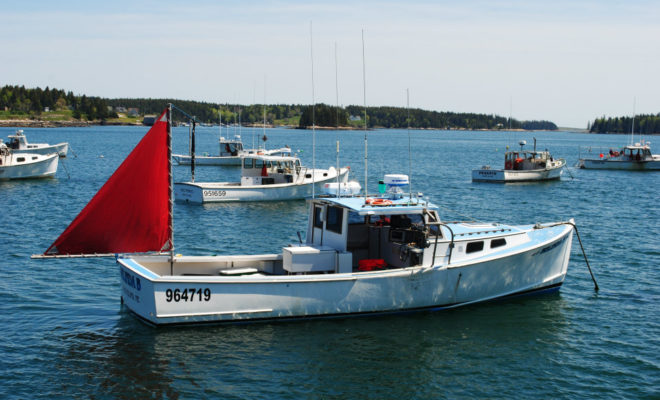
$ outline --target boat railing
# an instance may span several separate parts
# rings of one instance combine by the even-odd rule
[[[454,246],[454,233],[450,226],[446,223],[440,222],[429,222],[426,224],[440,227],[442,226],[446,227],[449,231],[451,235],[451,240],[449,244],[449,251],[448,260],[447,264],[449,265],[451,261],[451,258]],[[432,258],[434,264],[435,260],[438,242],[439,237],[441,233],[440,228],[439,231],[436,235],[434,246],[433,254]]]

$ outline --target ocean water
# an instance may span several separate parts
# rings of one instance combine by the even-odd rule
[[[439,206],[444,220],[472,219],[518,224],[575,219],[600,289],[597,294],[575,240],[568,275],[559,293],[482,304],[448,311],[407,315],[208,327],[155,328],[144,325],[121,306],[118,268],[112,259],[30,260],[29,255],[44,252],[98,190],[146,132],[144,127],[94,127],[86,128],[24,129],[31,142],[70,142],[73,151],[61,164],[55,179],[0,183],[0,314],[0,399],[106,398],[413,399],[458,398],[660,398],[660,208],[658,204],[660,172],[593,171],[569,168],[559,182],[507,185],[471,182],[471,170],[486,164],[501,167],[504,149],[523,139],[564,158],[574,167],[582,146],[592,146],[592,154],[628,143],[626,135],[601,136],[566,132],[479,132],[382,130],[368,131],[368,181],[371,192],[385,173],[410,173],[414,192],[421,192]],[[184,254],[251,254],[280,251],[281,247],[294,242],[307,225],[304,201],[197,206],[177,204],[174,211],[176,252]],[[340,141],[339,165],[350,165],[352,177],[364,185],[364,131],[317,131],[314,150],[311,131],[267,129],[268,148],[290,145],[307,165],[321,167],[337,164],[336,141]],[[238,180],[239,168],[197,167],[196,180]],[[198,128],[197,152],[217,153],[218,128]],[[246,147],[258,143],[264,131],[245,128],[228,132],[242,135]],[[187,152],[188,128],[174,129],[174,152]],[[175,180],[189,180],[190,170],[175,166]],[[14,131],[0,127],[0,138]]]

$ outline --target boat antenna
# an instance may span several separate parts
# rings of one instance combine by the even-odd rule
[[[411,148],[410,125],[410,118],[409,95],[409,88],[406,89],[407,99],[407,129],[408,139],[409,161],[409,204],[412,200],[412,167]]]
[[[362,29],[362,50],[363,72],[363,92],[364,114],[364,141],[365,149],[364,156],[365,166],[364,170],[365,190],[365,203],[368,193],[368,189],[367,185],[368,181],[368,173],[367,169],[368,163],[368,153],[367,130],[367,119],[366,96],[366,70],[365,66],[364,33],[364,29]]]
[[[262,126],[263,133],[263,137],[266,137],[265,129],[266,127],[266,74],[264,74],[264,91],[263,110],[263,128]],[[264,144],[264,150],[265,148],[265,142]]]
[[[256,106],[256,81],[253,81],[253,102],[252,107]],[[254,138],[256,134],[256,121],[255,121],[252,126],[252,137]]]
[[[633,112],[631,128],[631,141],[630,145],[632,146],[634,143],[634,129],[635,113],[636,99],[634,96],[633,101]],[[640,131],[640,142],[641,140],[641,129]]]
[[[310,21],[310,45],[311,67],[312,95],[312,132],[313,130],[312,139],[312,198],[315,198],[315,174],[316,170],[315,165],[315,102],[314,83],[314,79],[313,46],[312,25],[312,21]]]
[[[340,198],[340,179],[339,150],[339,120],[338,85],[338,72],[337,49],[337,44],[335,41],[334,45],[335,55],[335,63],[336,97],[336,131],[335,129],[336,137],[336,156],[337,192],[336,196]]]
[[[194,115],[191,119],[191,139],[192,137],[191,144],[191,181],[194,182],[195,180],[195,136],[196,122],[196,118]]]
[[[169,198],[169,211],[168,216],[169,224],[170,258],[170,274],[173,275],[174,253],[174,238],[173,215],[174,204],[173,185],[172,160],[172,104],[169,102],[167,110],[167,127],[168,167]]]

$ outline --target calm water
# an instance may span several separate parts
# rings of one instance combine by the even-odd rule
[[[567,279],[559,293],[474,306],[451,311],[398,316],[211,327],[155,329],[144,325],[121,307],[118,271],[112,259],[78,260],[31,260],[28,255],[43,252],[73,219],[147,131],[138,127],[25,129],[30,142],[69,142],[77,157],[70,153],[53,180],[0,183],[1,228],[0,233],[0,311],[2,315],[0,347],[0,398],[261,398],[265,399],[338,398],[402,399],[451,398],[660,398],[660,232],[658,200],[660,173],[570,170],[558,183],[507,185],[471,183],[471,170],[485,164],[501,166],[505,145],[537,137],[539,146],[575,165],[579,146],[619,146],[628,142],[628,136],[600,136],[570,133],[537,133],[412,131],[412,160],[410,168],[406,131],[369,131],[369,186],[375,192],[377,180],[385,173],[407,173],[411,168],[413,188],[441,205],[444,220],[471,219],[512,223],[530,223],[575,218],[601,290],[596,294],[575,240]],[[224,254],[278,252],[282,246],[297,241],[296,231],[305,231],[306,219],[304,201],[283,203],[175,206],[175,246],[181,254]],[[335,141],[341,140],[340,165],[351,165],[353,177],[364,183],[364,132],[316,132],[316,166],[336,165]],[[311,132],[267,129],[268,148],[290,145],[308,165],[312,164]],[[197,180],[238,179],[239,170],[198,167]],[[200,128],[197,150],[217,154],[217,128]],[[175,152],[187,152],[188,128],[176,128]],[[240,132],[247,147],[262,134],[245,128]],[[189,169],[176,167],[176,180],[189,179]],[[3,139],[14,129],[0,128]]]

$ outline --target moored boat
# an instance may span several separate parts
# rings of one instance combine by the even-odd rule
[[[322,186],[328,182],[347,182],[349,170],[347,167],[338,169],[331,167],[327,169],[313,169],[302,166],[300,161],[297,157],[287,156],[263,155],[255,155],[242,156],[241,178],[240,182],[177,182],[174,186],[174,196],[176,201],[180,202],[201,203],[243,201],[275,201],[301,199],[312,195],[313,191],[319,193]]]
[[[578,162],[578,166],[583,169],[606,169],[629,170],[636,170],[640,171],[649,170],[660,170],[660,154],[651,154],[650,142],[642,142],[625,146],[618,150],[609,149],[607,153],[599,153],[599,158],[580,158]]]
[[[236,135],[231,140],[224,137],[220,137],[219,142],[219,152],[217,156],[205,154],[194,154],[195,165],[234,166],[240,166],[242,162],[241,157],[254,154],[267,155],[282,155],[291,154],[291,149],[288,147],[268,150],[264,148],[252,149],[244,149],[240,135]],[[193,159],[192,155],[177,154],[173,154],[173,158],[175,162],[180,165],[190,165]]]
[[[15,153],[26,153],[48,155],[46,154],[56,153],[61,157],[66,157],[68,150],[68,143],[64,142],[53,145],[45,143],[28,143],[28,142],[23,130],[17,130],[14,135],[8,135],[9,141],[6,145]]]
[[[299,244],[285,246],[276,254],[216,256],[182,256],[174,254],[169,147],[169,112],[165,112],[132,153],[56,241],[45,252],[45,256],[69,256],[82,254],[121,253],[117,258],[121,280],[121,294],[124,305],[142,320],[154,325],[233,322],[345,316],[445,309],[511,296],[558,289],[566,278],[572,241],[573,221],[517,226],[495,223],[441,222],[438,207],[417,195],[408,194],[394,181],[383,195],[342,197],[333,194],[308,199],[307,236]],[[126,254],[152,251],[159,254],[145,255]],[[136,181],[149,183],[135,186]],[[131,188],[130,200],[125,194]]]
[[[45,178],[54,176],[57,170],[59,158],[57,153],[44,154],[20,152],[16,152],[8,147],[0,140],[0,180],[23,179]]]
[[[564,167],[566,163],[563,158],[556,159],[547,151],[536,151],[536,140],[534,137],[534,148],[531,152],[522,150],[527,141],[520,141],[521,151],[511,151],[505,153],[504,169],[494,169],[489,166],[484,166],[480,169],[472,170],[472,180],[476,182],[488,182],[501,183],[524,182],[543,181],[560,179]]]

